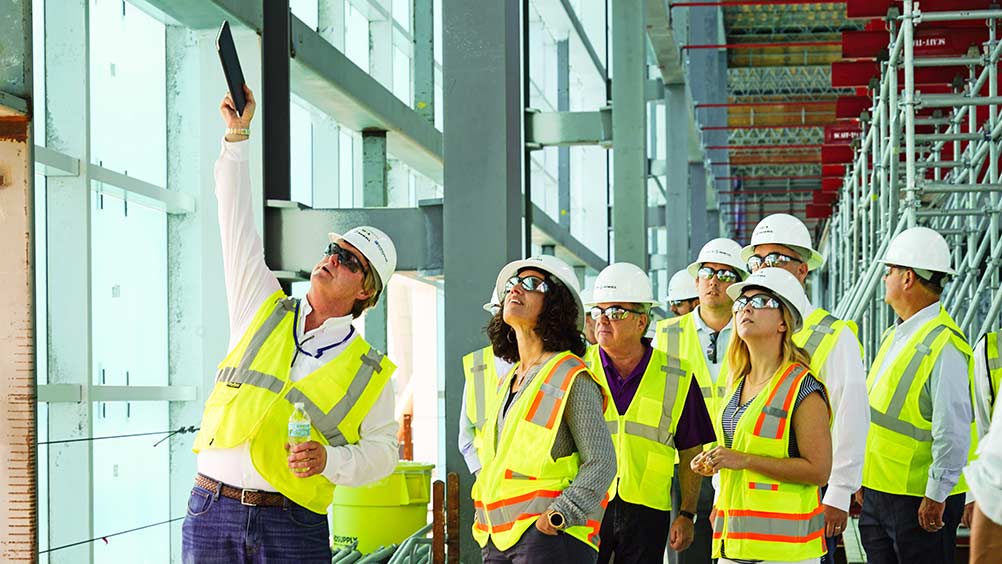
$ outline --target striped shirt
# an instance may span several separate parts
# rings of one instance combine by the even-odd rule
[[[741,417],[757,396],[751,398],[744,404],[739,404],[745,380],[742,378],[724,409],[721,415],[721,421],[725,437],[724,446],[731,449],[735,429]],[[816,392],[821,394],[827,402],[827,397],[824,386],[812,375],[808,373],[801,386],[793,409],[794,413],[803,400],[811,394]],[[791,458],[799,457],[799,451],[797,447],[796,434],[791,432],[788,453]]]

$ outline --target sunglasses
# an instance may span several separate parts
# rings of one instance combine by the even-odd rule
[[[669,300],[668,303],[670,307],[679,307],[684,304],[688,303],[691,299],[689,300]]]
[[[632,314],[636,314],[640,315],[646,313],[642,311],[631,310],[616,306],[611,306],[603,309],[603,308],[594,305],[588,312],[593,320],[597,320],[604,315],[608,319],[611,321],[623,320],[627,318]]]
[[[339,264],[344,265],[351,273],[367,272],[360,260],[356,256],[346,249],[333,242],[331,242],[327,247],[325,254],[327,256],[337,255]]]
[[[754,255],[748,258],[747,265],[750,271],[755,271],[763,267],[773,267],[777,265],[785,264],[791,262],[802,263],[803,261],[799,258],[787,255],[777,252],[773,252],[764,256]]]
[[[777,309],[781,307],[781,302],[777,299],[766,294],[757,294],[751,297],[741,296],[735,300],[732,307],[732,312],[736,313],[744,309],[748,304],[755,310],[768,309]]]
[[[720,282],[727,283],[732,283],[738,281],[738,274],[732,270],[724,269],[715,270],[709,267],[705,266],[697,270],[697,275],[704,280],[710,280],[716,277]]]
[[[522,277],[515,275],[508,279],[503,290],[505,295],[511,291],[516,285],[520,285],[525,290],[530,292],[535,291],[542,293],[546,293],[550,287],[544,279],[536,276],[530,276]]]

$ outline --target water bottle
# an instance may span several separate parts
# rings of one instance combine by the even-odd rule
[[[304,403],[297,401],[294,405],[294,410],[289,420],[288,427],[288,442],[291,447],[295,445],[310,441],[311,420],[304,407]]]

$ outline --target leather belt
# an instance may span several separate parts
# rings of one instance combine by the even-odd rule
[[[289,502],[285,496],[280,493],[274,492],[268,492],[259,490],[238,488],[225,484],[201,474],[197,474],[195,481],[196,485],[213,492],[218,491],[221,496],[240,501],[241,504],[249,506],[280,507],[284,506]]]

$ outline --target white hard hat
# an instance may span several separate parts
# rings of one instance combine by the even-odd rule
[[[667,301],[678,301],[698,298],[698,292],[695,283],[695,279],[687,270],[683,269],[675,273],[671,278],[668,285],[668,290]]]
[[[358,226],[342,234],[332,232],[328,234],[330,242],[337,242],[342,239],[356,248],[368,261],[371,268],[376,272],[377,290],[381,291],[392,275],[395,269],[397,261],[397,255],[395,247],[391,239],[382,230],[369,226]]]
[[[890,243],[883,259],[877,262],[891,265],[943,273],[950,275],[955,274],[955,270],[951,267],[951,256],[949,246],[944,238],[935,230],[925,227],[913,227],[903,231],[894,238]]]
[[[482,308],[487,312],[493,314],[493,309],[499,307],[500,307],[500,302],[497,296],[496,290],[492,289],[491,297],[489,301],[483,304]]]
[[[650,280],[647,274],[639,267],[630,263],[621,262],[609,265],[600,272],[595,281],[591,298],[585,305],[590,306],[600,303],[633,303],[653,306],[659,303],[654,299]]]
[[[540,255],[510,262],[501,269],[496,282],[495,291],[502,301],[505,294],[505,285],[508,280],[522,270],[527,269],[534,269],[547,273],[565,286],[573,295],[579,311],[578,328],[584,328],[584,307],[581,299],[579,283],[573,269],[566,262],[552,255]]]
[[[814,249],[809,231],[804,223],[794,216],[783,213],[778,213],[767,216],[756,225],[751,238],[750,244],[741,250],[741,258],[746,264],[755,251],[755,246],[771,244],[786,246],[798,252],[807,265],[809,270],[814,270],[821,267],[824,263],[824,257]]]
[[[757,287],[768,291],[783,302],[785,306],[789,309],[794,320],[793,332],[797,332],[802,328],[807,299],[803,286],[796,277],[784,269],[776,267],[767,267],[754,272],[743,282],[734,284],[727,288],[727,294],[732,300],[736,300],[747,287]]]
[[[587,304],[591,303],[592,299],[592,295],[593,289],[591,288],[583,288],[579,293],[580,299],[583,304]]]
[[[749,277],[746,262],[741,259],[741,246],[736,242],[727,238],[717,238],[706,243],[700,251],[696,261],[689,265],[687,269],[690,275],[695,278],[699,269],[705,263],[717,263],[726,265],[731,267],[737,272],[739,280]]]

